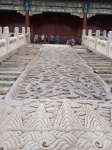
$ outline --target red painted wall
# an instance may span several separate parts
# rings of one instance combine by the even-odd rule
[[[34,35],[36,33],[38,33],[40,37],[43,33],[48,35],[49,37],[51,33],[52,34],[55,36],[58,34],[61,38],[61,42],[66,43],[66,40],[72,36],[75,38],[80,37],[82,32],[82,19],[76,16],[71,16],[70,14],[64,13],[43,13],[41,14],[30,16],[31,37],[33,43]],[[0,11],[0,26],[4,27],[5,26],[9,26],[10,30],[10,32],[14,32],[14,27],[18,26],[21,32],[22,25],[23,26],[25,26],[25,17],[15,11]],[[92,29],[93,31],[94,32],[99,29],[99,30],[103,30],[107,28],[112,28],[112,15],[98,15],[91,17],[88,21],[87,25],[87,29]]]
[[[81,19],[78,17],[71,16],[70,14],[51,13],[45,13],[41,14],[32,16],[30,22],[31,20],[31,31],[33,35],[36,33],[38,33],[40,37],[43,34],[50,36],[52,33],[55,37],[58,34],[61,38],[62,43],[63,42],[67,42],[65,41],[72,36],[75,38],[79,37],[81,35],[82,19]]]

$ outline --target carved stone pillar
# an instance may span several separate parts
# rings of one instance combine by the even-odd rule
[[[87,28],[87,13],[84,13],[83,18],[83,27],[82,28],[86,30]]]
[[[27,27],[28,40],[28,41],[26,42],[31,43],[30,38],[30,27]]]
[[[25,16],[25,27],[27,31],[27,27],[31,26],[30,25],[30,24],[29,20],[30,22],[29,17],[29,11],[26,11]]]
[[[95,50],[96,52],[97,40],[100,39],[100,30],[96,30],[95,43]]]
[[[16,26],[14,31],[16,32],[14,34],[17,38],[17,47],[19,47],[19,28],[17,27]]]
[[[2,37],[2,27],[0,27],[0,40]]]
[[[104,30],[103,33],[103,40],[105,40],[106,36],[106,30]]]
[[[88,31],[88,36],[91,37],[92,35],[92,30],[90,28]]]
[[[82,31],[82,35],[86,35],[86,30],[84,28]]]
[[[107,48],[106,56],[110,55],[109,54],[109,50],[110,44],[112,41],[112,31],[110,31],[109,30],[108,35]]]
[[[8,39],[10,37],[9,32],[9,28],[8,27],[4,27],[3,30],[3,37],[2,38]]]
[[[82,46],[84,43],[84,37],[86,34],[86,30],[84,28],[82,31]]]
[[[25,27],[22,27],[22,33],[24,37],[24,43],[26,43],[26,38]]]

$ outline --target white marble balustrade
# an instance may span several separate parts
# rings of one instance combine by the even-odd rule
[[[83,45],[87,48],[91,50],[96,53],[99,53],[106,56],[107,57],[112,58],[112,31],[109,31],[108,36],[106,36],[106,32],[104,29],[103,34],[103,36],[100,36],[100,30],[97,30],[96,32],[96,36],[92,36],[92,30],[90,30],[88,31],[88,35],[86,35],[86,31],[83,30],[82,39],[82,45]]]
[[[30,43],[30,29],[28,26],[27,30],[27,34],[25,31],[25,27],[22,27],[22,33],[19,33],[19,28],[17,27],[15,27],[14,33],[11,33],[10,34],[9,29],[8,27],[4,27],[3,29],[3,33],[2,31],[2,27],[0,27],[0,57],[4,57],[16,50],[21,47],[28,43]],[[15,36],[11,37],[12,34]]]

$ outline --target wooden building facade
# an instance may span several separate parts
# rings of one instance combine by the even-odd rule
[[[20,27],[20,32],[22,26],[28,27],[29,25],[31,28],[31,38],[33,42],[33,40],[35,33],[38,33],[40,37],[43,34],[50,36],[52,33],[55,37],[57,34],[61,37],[61,41],[64,43],[68,38],[72,36],[76,38],[80,37],[82,33],[82,29],[92,29],[94,33],[97,29],[103,30],[107,28],[112,28],[112,5],[111,1],[107,0],[105,3],[103,0],[96,1],[96,0],[91,1],[87,0],[83,1],[79,0],[0,0],[0,26],[4,27],[5,26],[9,26],[10,30],[10,32],[13,32],[16,26]]]

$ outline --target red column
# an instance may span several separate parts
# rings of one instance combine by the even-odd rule
[[[87,13],[84,13],[83,20],[83,29],[87,29]]]
[[[27,32],[27,27],[29,27],[30,26],[29,21],[29,11],[26,11],[25,16],[25,27]]]

